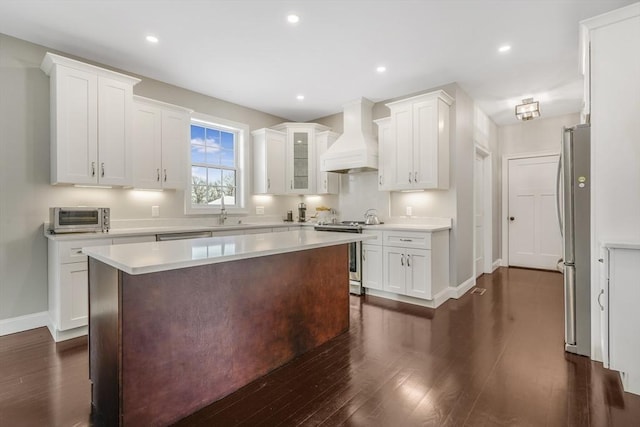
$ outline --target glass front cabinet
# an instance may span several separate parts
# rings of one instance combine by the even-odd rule
[[[286,133],[286,139],[285,192],[289,194],[316,194],[317,163],[319,159],[316,158],[316,134],[320,132],[326,131],[330,128],[322,125],[310,123],[284,123],[272,128]]]

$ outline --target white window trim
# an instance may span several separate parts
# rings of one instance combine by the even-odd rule
[[[194,112],[191,116],[190,124],[199,124],[225,128],[237,132],[236,149],[237,162],[236,185],[236,199],[237,205],[226,209],[227,213],[232,214],[249,214],[248,206],[250,174],[249,162],[250,128],[247,124],[204,114]],[[187,148],[188,152],[188,162],[187,167],[189,178],[185,190],[185,215],[216,214],[220,214],[221,206],[192,206],[191,199],[192,186],[191,171],[191,143],[189,143]]]

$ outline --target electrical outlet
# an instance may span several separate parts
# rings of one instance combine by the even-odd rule
[[[256,206],[256,215],[264,215],[264,206]]]
[[[151,216],[154,217],[159,217],[160,215],[160,213],[159,206],[152,206],[151,209]]]
[[[406,209],[406,215],[408,216],[412,216],[412,208],[411,206],[407,206]]]

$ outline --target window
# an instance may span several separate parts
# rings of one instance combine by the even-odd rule
[[[242,183],[246,181],[243,177],[244,168],[243,147],[245,138],[248,133],[248,126],[211,117],[199,118],[193,117],[191,124],[190,153],[190,180],[186,198],[187,213],[217,213],[223,205],[229,211],[237,211],[245,206],[243,198],[244,193]]]

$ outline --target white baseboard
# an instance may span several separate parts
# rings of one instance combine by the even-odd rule
[[[49,317],[48,312],[44,311],[44,312],[35,313],[6,319],[0,320],[0,336],[7,335],[45,326],[48,326],[49,322]]]
[[[502,267],[502,259],[498,259],[492,263],[492,269],[491,273],[495,272],[501,265]]]
[[[475,286],[476,282],[476,277],[471,277],[462,283],[456,287],[450,287],[450,294],[452,298],[458,299],[462,296],[473,287]]]
[[[431,308],[435,308],[437,307],[435,298],[437,298],[439,294],[432,300],[427,300],[388,292],[380,290],[366,288],[366,295],[374,296],[393,300],[421,306]],[[440,304],[448,299],[449,298],[445,298]]]
[[[504,267],[509,267],[509,265],[506,259],[502,258],[501,260],[500,258],[501,266]]]

